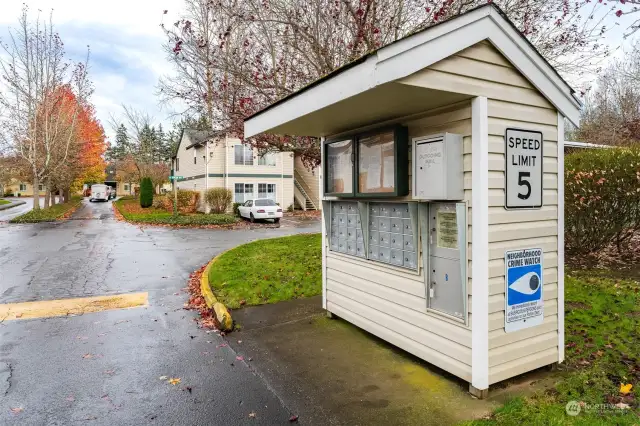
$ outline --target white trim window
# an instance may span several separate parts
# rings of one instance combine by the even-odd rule
[[[270,166],[275,167],[276,165],[276,154],[274,153],[265,153],[265,154],[259,157],[258,158],[258,165],[263,166]]]
[[[239,183],[235,183],[234,194],[234,202],[239,203],[243,203],[254,198],[254,185],[252,184]]]
[[[264,183],[258,183],[258,188],[257,199],[271,199],[275,201],[277,197],[276,196],[276,184]]]
[[[45,191],[44,190],[44,186],[43,184],[39,184],[38,187],[39,192]]]
[[[20,184],[19,185],[19,191],[26,191],[27,189],[27,185],[22,183]]]
[[[234,165],[254,165],[253,154],[253,150],[250,146],[246,145],[239,144],[234,146]]]

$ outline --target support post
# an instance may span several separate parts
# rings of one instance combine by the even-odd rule
[[[488,102],[486,97],[477,97],[472,100],[472,238],[472,294],[473,312],[471,328],[472,332],[472,380],[470,386],[470,392],[481,396],[489,387],[489,326],[488,322],[489,308],[489,220],[488,216],[489,210],[488,190],[489,182],[488,175],[489,171],[488,115]]]

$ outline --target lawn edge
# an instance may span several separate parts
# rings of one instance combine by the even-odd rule
[[[47,218],[39,220],[31,220],[25,221],[17,220],[33,211],[31,210],[25,213],[9,220],[9,223],[14,224],[24,224],[47,223],[51,223],[59,221],[63,221],[68,220],[71,215],[82,206],[83,202],[82,198],[76,202],[72,204],[69,208],[57,216],[53,218]],[[67,202],[62,204],[68,204]]]
[[[0,211],[5,210],[7,210],[17,206],[26,204],[26,201],[25,201],[19,200],[21,201],[11,202],[8,204],[0,205]]]
[[[119,207],[115,201],[120,201],[115,199],[111,206],[114,210],[114,213],[119,221],[125,222],[132,225],[137,226],[143,225],[147,227],[155,227],[164,228],[168,227],[175,228],[202,229],[225,230],[234,230],[238,223],[238,220],[234,223],[218,225],[210,224],[212,225],[200,224],[178,224],[164,223],[140,221],[129,219],[121,212]]]
[[[231,314],[225,305],[218,301],[218,300],[213,292],[209,282],[209,272],[214,263],[224,254],[230,250],[225,250],[214,257],[206,266],[201,276],[201,292],[206,304],[207,304],[208,308],[212,310],[215,317],[223,331],[231,331],[233,328],[233,322]]]

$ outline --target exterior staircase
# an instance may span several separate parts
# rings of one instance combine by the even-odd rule
[[[304,210],[317,210],[318,208],[311,197],[309,195],[309,189],[306,183],[302,178],[298,172],[294,170],[294,182],[295,188],[294,193],[295,199],[298,204]]]

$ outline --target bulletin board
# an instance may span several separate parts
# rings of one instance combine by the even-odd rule
[[[358,139],[359,167],[358,192],[367,194],[386,193],[391,193],[395,191],[395,146],[394,133],[390,131],[384,133],[363,137]]]

